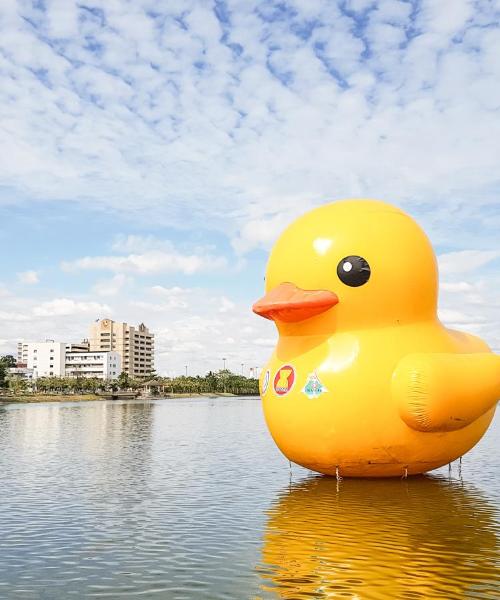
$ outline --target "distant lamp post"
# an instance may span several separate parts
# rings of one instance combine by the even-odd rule
[[[241,374],[243,377],[244,373],[244,363],[241,363]]]
[[[223,370],[226,370],[226,358],[221,359],[223,360]]]
[[[187,378],[188,372],[188,365],[185,365],[185,375]]]

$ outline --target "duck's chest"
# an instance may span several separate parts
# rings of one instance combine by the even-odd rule
[[[361,396],[366,399],[372,395],[385,394],[389,388],[391,376],[399,356],[392,348],[392,344],[382,344],[375,348],[370,340],[351,334],[344,334],[327,338],[282,338],[262,373],[260,378],[261,394],[264,399],[294,398],[308,400],[347,399]]]

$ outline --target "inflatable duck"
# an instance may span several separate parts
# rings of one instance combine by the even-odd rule
[[[493,354],[485,342],[472,335],[444,328],[436,314],[438,282],[436,261],[429,239],[413,219],[396,207],[374,200],[348,200],[321,206],[298,219],[285,230],[273,248],[266,271],[266,295],[252,306],[256,314],[275,321],[279,334],[278,345],[261,375],[260,388],[266,422],[279,449],[293,462],[325,474],[362,477],[402,476],[426,472],[448,463],[463,455],[479,441],[492,419],[500,391],[500,356]]]

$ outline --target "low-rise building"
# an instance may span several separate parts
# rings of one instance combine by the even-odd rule
[[[66,354],[65,367],[65,377],[74,377],[97,378],[105,380],[110,380],[117,379],[122,372],[121,357],[119,353],[114,351],[92,352],[82,352],[70,352]]]
[[[8,374],[10,378],[15,379],[22,379],[30,381],[34,378],[34,370],[29,368],[25,366],[19,366],[15,367],[8,368]]]

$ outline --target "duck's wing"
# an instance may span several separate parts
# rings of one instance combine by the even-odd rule
[[[463,428],[492,408],[500,398],[500,356],[486,351],[472,354],[411,354],[403,358],[395,369],[392,380],[392,394],[398,405],[401,418],[410,427],[419,431],[451,431]]]

